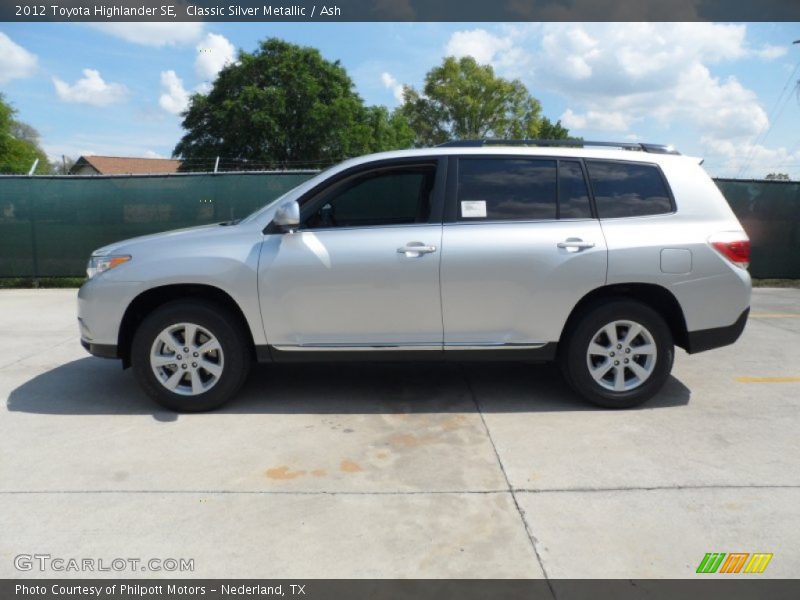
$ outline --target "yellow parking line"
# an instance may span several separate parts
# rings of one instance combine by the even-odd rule
[[[750,316],[752,318],[800,318],[800,313],[751,313]]]
[[[742,383],[800,383],[800,377],[753,377],[745,376],[743,377],[737,377],[735,381]]]

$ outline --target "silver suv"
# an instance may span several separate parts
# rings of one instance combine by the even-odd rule
[[[348,160],[314,177],[243,220],[157,234],[116,243],[93,252],[77,303],[82,344],[93,355],[121,359],[124,367],[132,366],[144,390],[165,407],[181,411],[209,411],[231,398],[243,384],[252,362],[399,360],[471,360],[558,361],[567,382],[582,396],[601,407],[634,407],[658,392],[671,372],[675,345],[693,353],[733,343],[744,329],[750,304],[749,240],[721,193],[695,158],[681,156],[668,147],[643,144],[525,142],[458,142],[435,148],[384,153]]]

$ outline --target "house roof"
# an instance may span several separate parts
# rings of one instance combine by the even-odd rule
[[[91,155],[80,157],[71,170],[73,172],[87,164],[94,168],[100,174],[108,175],[121,174],[160,174],[177,172],[181,164],[181,160],[157,158],[116,157]]]

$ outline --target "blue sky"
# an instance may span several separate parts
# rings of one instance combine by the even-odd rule
[[[272,36],[319,48],[326,58],[341,60],[366,103],[396,107],[401,83],[420,87],[426,72],[446,55],[472,55],[481,62],[492,64],[500,75],[521,79],[542,103],[544,115],[561,121],[584,139],[636,140],[674,144],[682,153],[705,157],[707,171],[716,176],[762,177],[771,171],[785,172],[800,180],[800,102],[795,85],[800,76],[799,25],[787,23],[739,24],[701,23],[558,23],[542,24],[436,23],[179,23],[157,24],[0,23],[0,89],[19,111],[19,118],[37,128],[49,156],[92,154],[135,156],[169,156],[181,133],[179,114],[190,92],[204,89],[223,65],[235,58],[238,49],[253,50],[260,39]]]

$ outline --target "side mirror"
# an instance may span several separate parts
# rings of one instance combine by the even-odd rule
[[[300,225],[300,209],[299,205],[295,200],[284,204],[277,208],[273,218],[272,223],[279,228],[285,231],[291,231]]]

